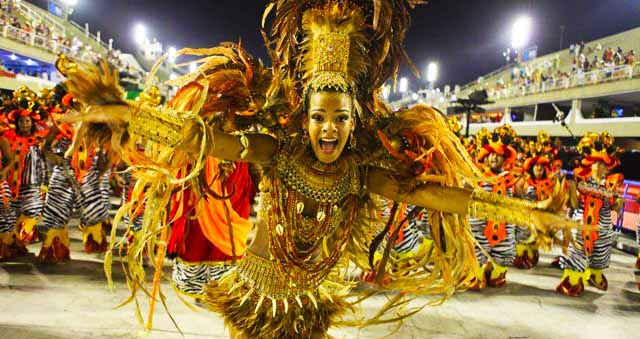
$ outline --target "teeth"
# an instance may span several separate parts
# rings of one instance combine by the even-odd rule
[[[338,140],[336,139],[332,139],[322,138],[321,140],[324,142],[335,142]]]

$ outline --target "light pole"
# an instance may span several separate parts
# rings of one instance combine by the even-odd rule
[[[439,69],[438,64],[434,62],[430,62],[427,67],[427,80],[429,84],[429,88],[431,91],[434,87],[434,84],[438,77],[438,73]]]

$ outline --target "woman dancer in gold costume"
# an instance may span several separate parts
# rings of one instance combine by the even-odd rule
[[[538,227],[573,224],[551,212],[562,203],[559,198],[535,203],[499,196],[473,188],[480,174],[441,114],[429,107],[419,106],[393,113],[379,96],[383,83],[396,75],[401,61],[407,58],[401,44],[410,21],[408,9],[422,2],[415,0],[366,1],[362,0],[270,0],[264,17],[271,20],[271,31],[263,33],[272,59],[272,68],[266,68],[237,45],[228,43],[210,49],[186,50],[182,53],[204,56],[197,71],[173,82],[182,87],[171,103],[159,109],[123,100],[115,74],[104,65],[100,67],[61,60],[58,67],[68,76],[67,87],[82,106],[77,108],[80,123],[78,139],[111,144],[111,150],[128,162],[136,173],[138,189],[146,188],[145,197],[139,204],[146,203],[143,231],[149,235],[129,253],[128,283],[133,293],[147,283],[141,265],[142,246],[161,256],[167,228],[171,224],[165,209],[174,191],[190,186],[203,199],[225,198],[208,190],[212,183],[202,180],[207,158],[260,163],[264,171],[255,239],[233,270],[207,287],[206,305],[223,315],[233,338],[324,338],[330,326],[365,325],[400,320],[420,309],[408,309],[404,299],[409,293],[436,294],[444,298],[469,284],[476,263],[467,215]],[[434,249],[402,271],[390,271],[387,259],[390,247],[374,268],[371,262],[377,246],[388,231],[374,219],[374,194],[429,209]],[[342,316],[363,299],[380,291],[398,291],[378,313],[368,320],[346,321]],[[364,298],[350,299],[353,283],[344,277],[350,262],[363,270],[372,270],[375,289],[358,292]],[[394,207],[388,225],[403,217]],[[146,141],[145,155],[135,150],[135,145]],[[125,205],[117,218],[136,205]],[[233,227],[228,233],[233,248]],[[110,273],[109,257],[105,267]]]

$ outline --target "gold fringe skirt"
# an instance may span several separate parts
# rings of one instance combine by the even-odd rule
[[[326,334],[329,328],[338,324],[340,320],[346,313],[354,311],[354,307],[346,300],[351,286],[347,284],[334,282],[329,278],[320,286],[311,291],[301,290],[290,286],[295,286],[280,269],[275,261],[262,258],[248,252],[246,256],[230,271],[218,281],[212,280],[205,288],[204,302],[210,310],[221,314],[225,320],[225,324],[233,329],[241,338],[309,338],[313,335]]]
[[[222,315],[227,326],[232,328],[241,338],[309,338],[316,334],[324,334],[348,312],[354,312],[351,304],[347,302],[344,295],[324,295],[320,293],[313,293],[309,295],[302,295],[295,298],[276,299],[260,294],[243,282],[238,271],[234,269],[226,275],[219,281],[212,281],[205,289],[205,296],[203,301],[209,309]]]

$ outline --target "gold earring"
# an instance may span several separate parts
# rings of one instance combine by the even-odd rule
[[[306,129],[303,129],[302,144],[302,145],[306,145],[305,146],[309,144],[309,137],[308,133]]]
[[[355,150],[357,144],[356,143],[356,138],[354,133],[352,132],[350,136],[350,138],[349,149],[353,151],[354,150]]]

